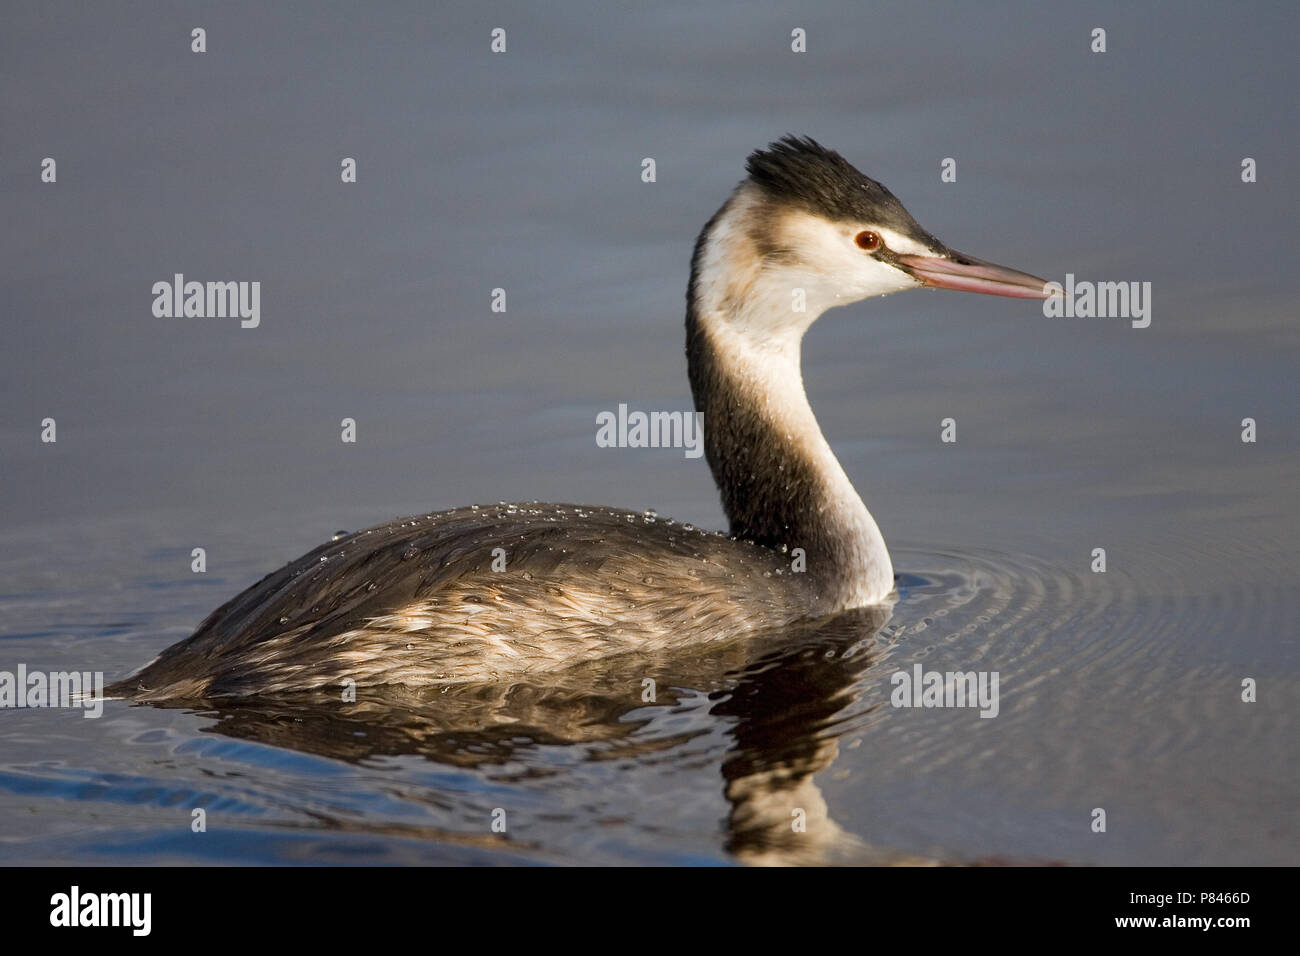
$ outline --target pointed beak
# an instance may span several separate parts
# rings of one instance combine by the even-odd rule
[[[1047,289],[1047,281],[1019,271],[977,259],[949,249],[948,254],[941,256],[899,255],[895,259],[910,274],[925,286],[1003,296],[1027,298],[1048,298],[1061,293]]]

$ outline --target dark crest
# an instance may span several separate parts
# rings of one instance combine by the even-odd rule
[[[925,242],[934,240],[911,216],[894,195],[884,186],[861,173],[837,152],[824,147],[811,138],[787,135],[765,149],[756,150],[748,157],[747,168],[750,180],[762,188],[774,199],[790,203],[830,220],[880,224]]]

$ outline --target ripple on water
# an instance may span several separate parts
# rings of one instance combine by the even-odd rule
[[[102,721],[63,721],[33,711],[10,716],[4,740],[12,749],[0,769],[0,809],[71,822],[88,815],[144,834],[186,824],[175,812],[206,805],[220,825],[265,834],[269,828],[320,828],[396,852],[410,841],[545,859],[681,859],[712,843],[723,819],[725,848],[709,859],[888,862],[979,858],[953,835],[954,828],[987,826],[966,816],[983,760],[1014,755],[1017,775],[1034,785],[1045,834],[1086,783],[1141,777],[1153,761],[1198,753],[1210,744],[1230,753],[1235,737],[1253,732],[1232,715],[1233,696],[1212,691],[1237,679],[1239,649],[1269,634],[1288,634],[1296,603],[1281,576],[1230,576],[1210,590],[1196,582],[1206,560],[1194,541],[1169,540],[1142,562],[1095,575],[1009,552],[896,548],[898,599],[886,621],[866,616],[848,626],[783,636],[767,649],[712,647],[687,661],[642,660],[594,668],[564,687],[533,686],[398,698],[392,706],[357,710],[182,713],[110,704]],[[38,625],[42,595],[31,593],[29,612],[10,638],[85,666],[99,655],[109,672],[146,659],[174,635],[170,619],[124,623],[127,600],[51,643]],[[994,722],[954,713],[906,714],[889,706],[890,674],[918,663],[928,670],[988,670],[1000,673],[1000,714]],[[791,800],[826,810],[831,842],[784,844]],[[879,787],[925,828],[924,840],[877,817],[855,815]],[[482,838],[483,816],[509,804],[526,841]],[[1046,852],[997,842],[1012,858],[1086,860],[1075,851]],[[1223,770],[1196,770],[1231,795],[1237,767],[1227,760]],[[641,680],[649,673],[658,679],[659,699],[642,701]],[[1268,755],[1270,743],[1250,739],[1249,753]],[[1274,726],[1293,726],[1294,718],[1275,715]],[[17,834],[0,832],[12,851]]]
[[[1281,583],[1286,573],[1228,577],[1208,589],[1201,579],[1205,562],[1191,541],[1170,540],[1135,564],[1142,574],[1112,566],[1106,573],[1072,572],[1030,556],[994,551],[896,550],[900,598],[879,637],[884,653],[860,678],[850,715],[832,733],[852,743],[854,772],[869,776],[886,766],[890,784],[922,792],[955,787],[966,801],[976,802],[980,786],[1006,804],[1011,793],[1062,808],[1124,799],[1146,821],[1148,836],[1173,816],[1242,815],[1235,806],[1287,799],[1287,784],[1267,772],[1270,760],[1286,760],[1283,725],[1295,728],[1296,718],[1279,707],[1251,712],[1240,700],[1240,678],[1251,672],[1261,640],[1287,636],[1296,607],[1294,589]],[[998,672],[1001,709],[995,721],[969,720],[974,714],[870,707],[868,702],[888,699],[890,675],[919,663],[925,670]],[[1014,767],[1015,777],[990,782],[986,767],[991,760],[1001,768]],[[1281,694],[1296,687],[1296,674],[1269,674]],[[988,828],[987,820],[974,820],[970,829]]]

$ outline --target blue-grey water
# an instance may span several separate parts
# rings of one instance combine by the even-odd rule
[[[1009,862],[1091,864],[1281,864],[1297,862],[1300,537],[1295,242],[1298,60],[1291,54],[1300,16],[1286,4],[835,4],[477,4],[7,4],[0,36],[0,669],[129,672],[192,631],[213,607],[335,532],[473,502],[537,499],[617,505],[717,528],[724,519],[705,463],[672,450],[597,448],[595,414],[618,407],[687,409],[682,297],[694,235],[740,177],[746,152],[787,132],[813,135],[889,186],[924,226],[958,249],[1051,278],[1151,282],[1151,321],[1045,317],[1035,302],[925,291],[863,303],[826,314],[805,340],[804,375],[825,433],[890,541],[900,585],[893,612],[771,646],[712,651],[662,664],[656,701],[617,662],[558,687],[489,687],[356,709],[192,711],[107,702],[99,720],[74,709],[0,709],[0,861],[11,863]],[[891,707],[891,673],[924,668],[998,672],[1000,713]],[[173,277],[261,282],[261,320],[155,318],[151,286]],[[357,159],[357,183],[340,182],[343,158]],[[342,419],[356,419],[357,443],[339,441]],[[192,28],[206,29],[207,52],[190,51]],[[506,29],[506,53],[489,51],[494,27]],[[791,52],[792,29],[806,29],[807,53]],[[57,182],[41,182],[43,158],[56,159]]]

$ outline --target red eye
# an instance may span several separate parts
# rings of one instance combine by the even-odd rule
[[[881,247],[881,241],[880,237],[877,233],[870,231],[862,231],[857,234],[854,240],[857,246],[862,249],[868,251],[874,251]]]

